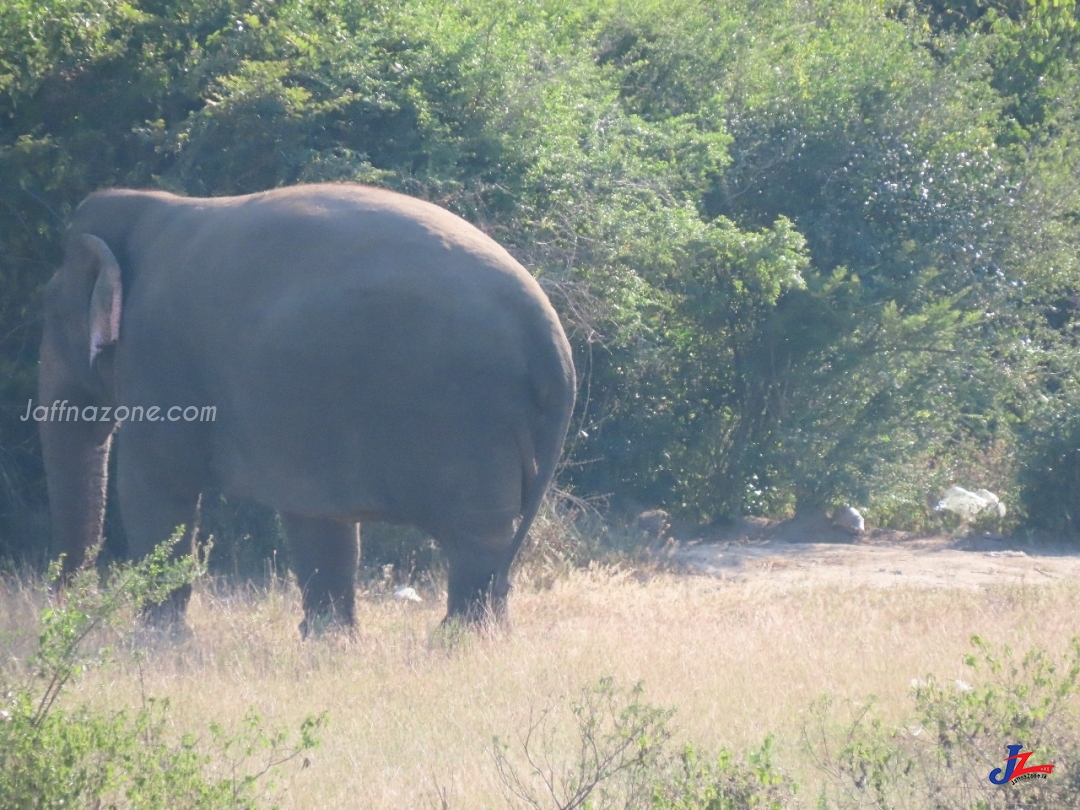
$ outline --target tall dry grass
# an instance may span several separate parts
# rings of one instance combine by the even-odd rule
[[[600,567],[568,574],[545,588],[522,586],[513,597],[514,628],[510,634],[468,635],[447,646],[436,631],[443,609],[434,593],[420,604],[394,601],[387,592],[366,593],[359,601],[357,636],[332,635],[302,643],[296,629],[301,616],[296,589],[280,585],[261,590],[203,586],[196,591],[189,615],[190,637],[178,642],[120,654],[115,664],[81,676],[68,700],[94,699],[107,706],[135,705],[146,695],[171,699],[177,732],[204,733],[210,722],[239,727],[248,708],[254,706],[270,724],[296,728],[307,714],[329,713],[322,745],[306,767],[290,764],[282,775],[284,808],[394,808],[435,805],[440,791],[454,808],[502,807],[502,793],[491,755],[493,735],[512,743],[536,713],[610,674],[626,687],[643,680],[649,703],[679,708],[673,722],[678,737],[710,751],[724,745],[737,753],[759,745],[766,734],[775,733],[778,765],[796,776],[809,803],[817,776],[799,742],[811,702],[824,693],[858,703],[875,694],[883,716],[899,719],[908,707],[911,680],[932,673],[940,679],[971,677],[961,662],[972,634],[1022,650],[1037,645],[1057,654],[1080,629],[1076,582],[982,590],[879,589],[805,585],[777,589],[762,582],[737,584],[698,576],[648,575]],[[0,638],[9,667],[32,648],[34,611],[43,597],[21,581],[8,581],[0,591]]]

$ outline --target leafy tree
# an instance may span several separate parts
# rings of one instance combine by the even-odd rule
[[[856,503],[879,522],[918,527],[935,519],[927,503],[951,482],[990,487],[1057,526],[1069,524],[1063,505],[1038,500],[1037,489],[1059,488],[1046,458],[1068,450],[1077,358],[1074,326],[1080,306],[1080,138],[1077,7],[1074,2],[839,0],[718,3],[526,0],[377,3],[336,0],[3,0],[0,5],[0,227],[0,480],[2,519],[38,510],[44,495],[33,424],[18,420],[34,390],[40,288],[58,260],[63,222],[85,193],[109,185],[157,186],[190,194],[236,194],[303,181],[362,181],[395,188],[446,205],[492,234],[540,276],[568,325],[582,375],[582,399],[563,482],[584,494],[611,494],[709,519]]]

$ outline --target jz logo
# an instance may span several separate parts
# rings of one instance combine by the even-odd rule
[[[1028,766],[1027,762],[1033,751],[1023,751],[1023,746],[1019,744],[1007,746],[1009,755],[1006,759],[1006,768],[996,768],[990,772],[989,779],[993,784],[1003,785],[1018,779],[1045,778],[1054,770],[1054,764],[1047,764]]]

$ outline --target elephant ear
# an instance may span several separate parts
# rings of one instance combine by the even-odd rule
[[[116,344],[119,339],[119,335],[122,305],[122,287],[120,269],[116,258],[104,241],[94,235],[84,234],[79,237],[82,248],[87,251],[97,268],[97,273],[90,301],[89,326],[89,358],[91,366],[97,356],[105,347]]]

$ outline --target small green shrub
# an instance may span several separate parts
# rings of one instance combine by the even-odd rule
[[[775,768],[772,761],[773,738],[769,735],[758,750],[749,752],[743,762],[737,761],[730,752],[723,748],[713,760],[703,758],[688,744],[669,772],[654,788],[651,810],[742,810],[746,808],[779,809],[792,804],[797,786]]]
[[[99,630],[130,620],[146,606],[163,601],[174,588],[192,581],[202,566],[191,558],[170,560],[170,551],[180,534],[138,563],[113,568],[104,586],[100,584],[92,558],[74,577],[62,596],[41,612],[39,641],[28,672],[0,671],[0,807],[10,810],[63,807],[164,809],[255,808],[261,804],[260,779],[282,764],[315,747],[323,718],[306,718],[296,739],[283,732],[267,730],[258,714],[249,709],[242,729],[235,733],[212,724],[206,741],[187,734],[178,738],[169,731],[170,702],[146,698],[136,709],[106,710],[89,703],[72,704],[63,698],[67,686],[84,670],[107,663],[109,650],[101,647],[89,652],[90,641]],[[52,579],[60,573],[58,562],[51,569]]]
[[[644,703],[641,683],[627,691],[619,689],[608,676],[568,701],[572,721],[569,731],[559,722],[567,707],[546,708],[531,718],[526,730],[519,735],[513,755],[510,745],[496,737],[493,754],[508,806],[539,809],[614,808],[661,810],[742,810],[750,808],[784,808],[794,799],[795,785],[774,768],[771,758],[771,737],[742,763],[723,749],[715,759],[704,758],[689,744],[677,750],[672,744],[673,733],[668,724],[675,711]],[[567,761],[561,754],[567,744],[574,755]]]
[[[1080,639],[1074,639],[1062,660],[1054,662],[1044,651],[1033,649],[1017,661],[1009,647],[998,649],[976,636],[971,639],[975,651],[964,659],[975,685],[959,680],[946,685],[931,677],[913,682],[914,713],[900,728],[889,728],[873,715],[873,702],[861,708],[840,734],[834,730],[833,701],[824,698],[814,706],[815,730],[805,732],[806,746],[827,778],[819,806],[826,809],[927,807],[937,810],[994,810],[1019,807],[1065,810],[1080,807],[1080,774],[1076,767],[1080,743],[1075,727],[1074,702],[1080,688]],[[989,781],[991,770],[1004,767],[1008,746],[1018,744],[1031,753],[1031,764],[1055,763],[1051,776],[1002,786]]]

